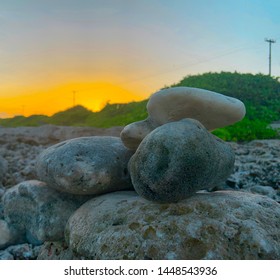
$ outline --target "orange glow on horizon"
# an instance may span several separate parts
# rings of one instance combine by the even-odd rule
[[[26,116],[42,114],[50,116],[59,111],[63,111],[76,105],[81,105],[93,111],[99,111],[108,103],[126,103],[134,101],[139,101],[146,98],[138,92],[126,89],[124,87],[106,82],[99,81],[101,82],[90,82],[70,83],[52,87],[43,91],[34,90],[30,90],[28,94],[4,96],[0,96],[0,118],[12,117],[16,115],[22,115]]]

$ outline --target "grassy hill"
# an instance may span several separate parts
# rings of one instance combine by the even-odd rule
[[[242,74],[236,73],[223,72],[219,73],[207,73],[199,75],[188,76],[182,79],[179,83],[171,85],[171,87],[178,86],[187,86],[207,89],[240,99],[245,103],[247,110],[246,117],[240,122],[234,125],[219,129],[213,133],[225,140],[234,140],[232,141],[272,138],[276,137],[276,131],[268,128],[268,124],[276,120],[280,120],[280,84],[278,79],[265,75],[259,74],[255,75],[251,74]],[[67,110],[57,113],[50,117],[40,115],[36,115],[28,117],[19,116],[8,119],[0,119],[0,125],[6,127],[29,126],[38,126],[44,124],[49,124],[73,126],[87,126],[102,127],[123,126],[129,123],[143,119],[147,117],[146,106],[147,100],[139,102],[133,102],[126,104],[108,104],[99,112],[93,112],[81,106],[76,106]]]

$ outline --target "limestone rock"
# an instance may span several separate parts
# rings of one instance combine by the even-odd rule
[[[40,154],[37,161],[37,170],[38,176],[42,181],[47,182],[49,186],[61,191],[76,194],[97,194],[132,188],[130,177],[128,173],[127,165],[132,153],[122,143],[119,137],[83,137],[65,141],[50,147]]]
[[[31,145],[48,145],[55,144],[59,142],[83,136],[93,136],[97,135],[101,136],[118,136],[123,128],[124,127],[115,127],[103,129],[104,128],[85,127],[67,126],[45,125],[35,127],[20,127],[12,128],[0,127],[0,143],[23,143]]]
[[[14,259],[13,255],[6,251],[0,251],[0,260],[14,260]]]
[[[70,218],[66,227],[66,240],[73,251],[92,259],[280,259],[280,205],[276,202],[263,196],[235,191],[223,191],[199,194],[177,203],[163,204],[154,203],[139,197],[136,193],[132,192],[118,192],[104,195],[91,199],[79,208]]]
[[[50,188],[43,182],[33,180],[21,183],[7,190],[3,198],[4,210],[4,216],[6,221],[10,227],[14,228],[17,233],[18,239],[21,242],[27,241],[32,244],[37,245],[47,240],[55,241],[64,239],[64,228],[68,219],[72,213],[86,201],[90,198],[87,196],[75,196],[58,192]]]
[[[0,219],[3,219],[4,218],[4,214],[3,203],[0,195]]]
[[[33,260],[37,259],[38,254],[40,249],[40,246],[34,246],[30,244],[26,243],[22,244],[21,244],[10,246],[5,250],[1,251],[0,252],[0,260]]]
[[[0,218],[0,249],[7,247],[8,244],[10,244],[12,238],[11,233],[11,232],[7,223],[5,220],[1,220]]]
[[[24,181],[33,180],[37,178],[35,167],[36,157],[42,152],[45,147],[41,146],[26,144],[27,143],[15,142],[11,141],[11,142],[0,145],[0,152],[7,161],[9,167],[3,178],[2,182],[6,189],[14,186]]]
[[[247,190],[253,187],[260,186],[269,186],[273,188],[276,192],[279,202],[280,200],[280,140],[275,139],[273,140],[255,140],[248,143],[242,145],[235,143],[231,143],[231,144],[235,151],[236,156],[235,167],[234,173],[229,177],[227,181],[228,185],[237,189],[242,189]]]
[[[5,193],[5,189],[0,183],[0,219],[1,217],[1,198],[4,194]]]
[[[82,259],[78,257],[68,248],[67,243],[59,241],[61,242],[46,242],[41,246],[37,259],[40,260],[77,260]]]
[[[0,158],[0,185],[2,181],[4,176],[8,169],[8,163],[1,155]]]
[[[132,157],[129,163],[129,168],[133,185],[138,194],[149,200],[164,202],[175,202],[185,198],[193,194],[200,189],[211,187],[219,183],[227,178],[233,170],[234,162],[234,153],[230,145],[208,132],[198,121],[190,119],[185,119],[180,121],[166,124],[159,127],[153,131],[143,140],[135,153]]]
[[[136,149],[145,136],[157,127],[166,123],[180,120],[186,118],[190,118],[195,119],[202,123],[209,131],[229,125],[241,120],[245,114],[245,106],[240,100],[214,92],[202,89],[186,87],[174,87],[159,91],[151,96],[147,104],[148,118],[143,121],[132,123],[125,127],[121,133],[121,138],[126,147],[132,149]]]

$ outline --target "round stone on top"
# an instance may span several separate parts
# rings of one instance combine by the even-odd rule
[[[137,149],[137,148],[144,137],[157,127],[169,122],[178,121],[185,118],[190,118],[198,120],[208,130],[212,130],[230,125],[241,120],[245,116],[246,110],[244,104],[240,100],[220,94],[215,92],[197,88],[185,87],[175,87],[161,90],[153,94],[150,98],[147,104],[148,118],[145,120],[129,124],[125,127],[121,133],[121,138],[126,147],[133,149]]]

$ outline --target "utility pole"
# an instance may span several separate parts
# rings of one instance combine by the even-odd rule
[[[272,43],[276,43],[276,40],[270,39],[264,39],[266,40],[264,41],[269,43],[269,76],[271,76],[271,45]]]

